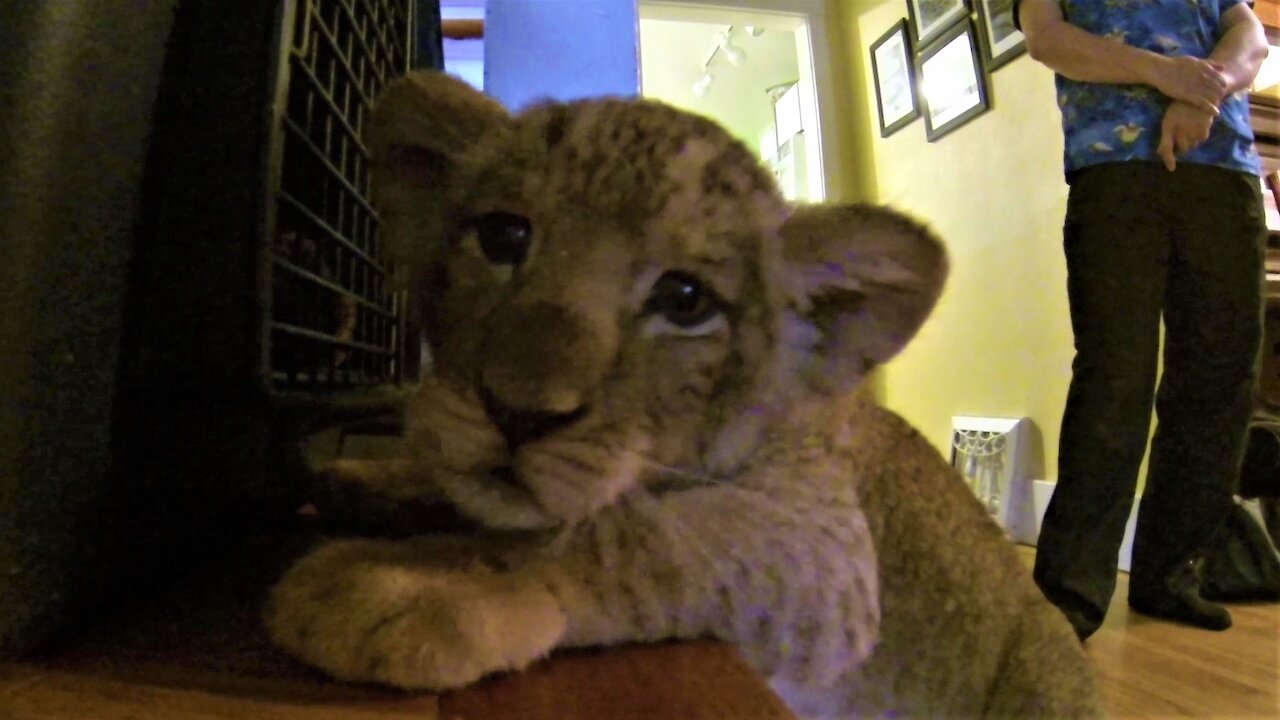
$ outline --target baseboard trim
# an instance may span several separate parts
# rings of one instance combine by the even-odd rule
[[[1040,480],[1015,480],[1009,490],[1008,508],[1009,512],[1006,528],[1016,543],[1036,546],[1044,514],[1056,485],[1054,481]],[[1118,558],[1119,568],[1127,573],[1130,569],[1133,538],[1140,496],[1135,499],[1130,513]]]

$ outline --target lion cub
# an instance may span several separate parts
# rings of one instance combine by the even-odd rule
[[[558,648],[712,635],[734,643],[798,713],[819,717],[1081,717],[1101,714],[1089,664],[1065,619],[1043,599],[1008,542],[939,454],[905,422],[851,393],[871,368],[898,353],[925,320],[947,275],[944,251],[923,227],[885,209],[860,205],[790,208],[748,150],[712,122],[654,102],[611,99],[540,105],[515,116],[455,78],[423,72],[390,86],[370,119],[375,186],[390,247],[411,266],[435,369],[407,409],[416,478],[491,530],[483,535],[327,542],[295,564],[274,590],[265,615],[271,637],[296,657],[342,679],[430,689],[455,688],[494,672],[522,668]]]

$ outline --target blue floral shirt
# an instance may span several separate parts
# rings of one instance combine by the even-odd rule
[[[1171,100],[1153,87],[1142,85],[1116,85],[1079,82],[1057,75],[1056,84],[1065,137],[1065,168],[1068,175],[1081,168],[1102,163],[1134,161],[1159,161],[1157,151],[1164,112]],[[1165,55],[1207,58],[1218,40],[1221,14],[1246,0],[1059,0],[1066,21],[1091,33]],[[1260,175],[1261,167],[1249,121],[1247,90],[1224,99],[1207,141],[1179,157],[1179,162],[1208,164]]]

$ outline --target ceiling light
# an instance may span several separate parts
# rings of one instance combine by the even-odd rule
[[[708,94],[710,86],[714,79],[710,72],[704,71],[701,77],[693,83],[691,90],[694,96],[698,98],[703,98]]]
[[[732,42],[728,32],[723,31],[717,34],[717,40],[721,49],[729,63],[735,66],[740,66],[746,61],[747,55],[745,51]]]
[[[744,26],[744,30],[753,38],[761,36],[764,33],[765,29],[760,27],[751,25],[746,25],[748,26]]]

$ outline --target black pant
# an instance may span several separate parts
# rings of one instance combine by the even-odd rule
[[[1226,515],[1238,473],[1254,393],[1263,304],[1263,250],[1266,233],[1258,177],[1210,166],[1182,164],[1172,174],[1156,163],[1118,163],[1085,168],[1072,178],[1064,234],[1069,300],[1076,352],[1060,437],[1058,481],[1039,536],[1035,578],[1047,597],[1065,612],[1079,632],[1091,633],[1103,620],[1115,588],[1118,557],[1150,426],[1153,394],[1158,421],[1139,513],[1132,560],[1131,592],[1155,592],[1166,575],[1201,552]],[[1158,392],[1154,393],[1161,316],[1165,322],[1164,369]]]

